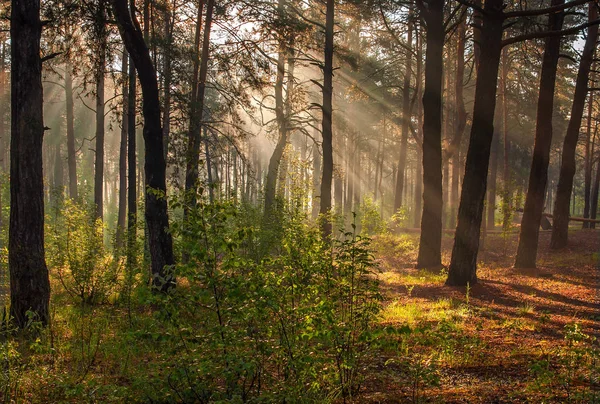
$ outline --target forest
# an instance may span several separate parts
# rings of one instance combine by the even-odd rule
[[[600,1],[592,0],[469,0],[0,0],[0,403],[600,403],[600,132]]]

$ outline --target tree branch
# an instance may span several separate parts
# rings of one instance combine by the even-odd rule
[[[567,2],[563,4],[551,7],[540,9],[524,10],[509,12],[505,12],[504,15],[505,18],[511,18],[529,16],[536,16],[553,13],[559,11],[576,6],[584,4],[591,0],[572,0],[574,1]]]
[[[502,41],[502,47],[519,42],[531,39],[535,39],[552,37],[572,35],[577,33],[583,29],[587,28],[594,25],[600,24],[600,19],[592,21],[570,28],[562,30],[554,31],[545,31],[529,33],[506,39]]]

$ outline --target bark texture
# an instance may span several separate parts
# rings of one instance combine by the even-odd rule
[[[42,25],[40,18],[40,0],[12,0],[11,5],[11,108],[10,190],[9,261],[11,295],[10,312],[17,326],[24,327],[28,321],[27,311],[32,311],[43,324],[47,324],[49,320],[48,308],[50,295],[50,288],[44,250],[44,214],[42,152],[44,129],[43,119],[42,64],[40,57],[40,44]]]
[[[502,0],[487,0],[485,4],[486,13],[483,17],[483,34],[481,38],[481,51],[477,76],[473,117],[460,202],[458,213],[458,220],[448,277],[446,284],[453,286],[463,286],[477,282],[476,267],[487,182],[487,176],[494,131],[493,121],[495,109],[498,73],[500,60],[503,27]]]
[[[431,0],[428,4],[428,9],[425,15],[427,25],[426,44],[425,83],[423,98],[424,121],[423,130],[423,209],[421,223],[421,231],[417,267],[422,268],[441,268],[442,212],[442,149],[441,145],[442,115],[443,46],[445,36],[443,18],[444,0]]]
[[[151,281],[153,286],[162,292],[166,292],[175,285],[175,279],[169,267],[174,264],[172,241],[169,229],[166,195],[166,166],[164,156],[158,84],[154,67],[140,28],[135,19],[130,16],[126,0],[111,0],[115,17],[123,40],[137,71],[142,91],[144,124],[143,133],[145,144],[145,163],[144,168],[147,186],[145,197],[145,216],[148,235],[148,244],[151,260]]]
[[[587,37],[579,66],[570,119],[563,145],[562,159],[553,214],[553,226],[550,247],[554,249],[560,249],[566,247],[568,243],[569,210],[574,177],[576,169],[576,152],[585,104],[589,76],[598,37],[598,25],[594,25],[588,28]],[[594,3],[590,3],[588,21],[594,21],[598,15],[597,7]]]
[[[324,79],[322,91],[323,93],[322,116],[322,147],[323,151],[320,210],[320,214],[323,215],[321,226],[321,230],[324,238],[328,238],[331,234],[332,230],[332,224],[328,217],[332,204],[332,194],[331,196],[333,175],[332,114],[333,108],[332,104],[333,92],[333,65],[334,43],[334,0],[327,0],[326,7],[326,21],[323,71]]]
[[[552,139],[552,119],[554,104],[554,97],[557,67],[560,51],[561,36],[553,36],[546,38],[545,43],[540,83],[540,90],[538,100],[536,129],[532,162],[530,172],[528,189],[524,209],[515,264],[515,268],[534,268],[536,263],[540,225],[544,208],[550,151]],[[549,15],[548,31],[559,31],[562,27],[564,16],[563,11]],[[552,6],[561,6],[565,0],[552,0]]]

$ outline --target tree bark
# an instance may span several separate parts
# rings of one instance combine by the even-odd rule
[[[455,134],[450,146],[449,154],[452,161],[452,178],[450,204],[450,228],[455,228],[457,213],[459,198],[459,186],[460,146],[465,129],[467,120],[467,113],[465,107],[463,91],[464,87],[465,60],[464,56],[466,40],[466,16],[462,18],[457,28],[457,55],[455,85],[456,109],[456,117]]]
[[[410,21],[408,24],[407,47],[405,50],[405,57],[406,65],[403,86],[402,121],[400,151],[395,192],[394,209],[394,213],[398,211],[402,206],[403,201],[404,179],[404,175],[406,168],[406,163],[408,140],[409,125],[411,117],[410,86],[411,82],[412,62],[413,25]],[[409,19],[411,17],[409,12]]]
[[[494,130],[493,121],[495,110],[498,73],[499,68],[503,27],[502,0],[487,0],[485,4],[486,13],[483,17],[483,29],[485,34],[481,39],[481,53],[477,75],[473,117],[460,202],[458,213],[458,220],[448,277],[446,284],[453,286],[463,286],[477,282],[476,267],[487,182],[487,176]]]
[[[129,57],[128,91],[127,118],[127,201],[128,206],[127,227],[128,242],[127,251],[127,265],[131,270],[135,262],[137,235],[137,174],[136,141],[137,137],[136,130],[136,113],[137,83],[135,66],[130,55]]]
[[[316,142],[319,137],[319,132],[315,129],[314,137],[315,141],[312,147],[313,171],[313,180],[312,203],[312,216],[315,220],[318,216],[320,204],[316,202],[320,199],[320,184],[319,179],[321,176],[321,154],[319,150],[319,146]]]
[[[105,80],[105,73],[107,41],[104,1],[100,1],[98,7],[95,24],[98,43],[96,50],[98,54],[95,76],[96,86],[96,113],[95,156],[94,189],[94,201],[96,208],[96,217],[102,219],[103,217],[103,196],[104,174],[105,118],[105,96],[104,92]]]
[[[138,74],[142,90],[144,123],[143,133],[145,142],[145,164],[144,168],[147,184],[145,199],[145,216],[149,240],[148,244],[150,252],[151,261],[152,285],[163,293],[175,286],[175,278],[169,267],[173,265],[174,261],[171,236],[169,232],[169,226],[166,195],[166,166],[164,158],[162,132],[160,114],[159,92],[155,69],[141,31],[134,14],[130,15],[126,0],[111,0],[115,17],[124,43],[132,59]]]
[[[67,142],[67,156],[69,180],[69,194],[71,199],[77,199],[77,181],[75,140],[74,121],[74,106],[73,95],[72,68],[70,64],[66,64],[65,69],[65,85],[66,107]]]
[[[591,195],[591,204],[590,208],[591,214],[591,219],[596,219],[598,211],[598,204],[600,184],[600,161],[597,161],[597,166],[595,180],[592,188]],[[591,223],[589,228],[595,228],[595,223]]]
[[[215,0],[208,0],[204,28],[201,57],[200,68],[198,82],[198,87],[191,90],[197,92],[196,97],[191,109],[190,131],[188,141],[185,187],[186,195],[189,199],[189,206],[194,206],[196,202],[196,195],[199,176],[198,169],[200,158],[201,130],[203,118],[205,93],[208,68],[210,41]],[[186,203],[183,216],[187,217],[188,205]]]
[[[423,188],[422,190],[423,179],[422,170],[423,166],[422,157],[423,145],[420,139],[423,139],[423,106],[422,102],[417,102],[417,123],[418,139],[416,139],[417,146],[416,150],[417,156],[415,179],[414,203],[415,207],[414,214],[414,226],[419,227],[422,215],[422,208]],[[422,50],[423,44],[421,31],[417,29],[417,51],[416,82],[417,96],[418,100],[422,100],[422,80],[423,76],[422,67]]]
[[[527,194],[522,221],[514,268],[534,268],[536,264],[539,234],[539,229],[544,208],[544,199],[547,183],[549,159],[552,137],[552,122],[557,65],[559,59],[561,36],[555,36],[546,38],[543,58],[538,102],[535,141]],[[556,31],[561,30],[564,18],[564,11],[549,15],[548,31]],[[562,5],[565,0],[552,0],[552,6]]]
[[[127,144],[128,122],[128,111],[127,104],[129,99],[128,66],[128,55],[125,48],[122,55],[122,63],[121,70],[123,79],[122,90],[123,94],[122,103],[123,108],[120,138],[119,159],[119,180],[118,203],[118,214],[116,234],[116,244],[117,248],[121,248],[123,243],[123,237],[126,224],[127,212]]]
[[[163,92],[164,96],[163,103],[163,119],[162,123],[163,129],[163,149],[165,161],[167,161],[170,138],[171,112],[171,92],[172,72],[171,53],[173,46],[173,32],[171,12],[168,7],[169,7],[167,1],[165,4],[166,9],[164,13],[165,33],[166,42],[164,48],[163,65],[164,87]]]
[[[562,160],[555,200],[553,215],[554,216],[550,249],[560,249],[566,247],[568,243],[568,233],[570,198],[573,190],[573,181],[576,169],[576,151],[583,115],[588,86],[588,80],[598,37],[598,25],[593,25],[588,28],[587,37],[579,66],[570,118],[563,146]],[[598,17],[597,5],[589,2],[588,21],[593,21]]]
[[[11,296],[10,313],[18,327],[25,327],[28,322],[27,311],[32,311],[45,326],[49,320],[49,311],[50,285],[44,250],[44,214],[42,152],[44,129],[43,117],[42,64],[40,57],[40,44],[42,25],[40,18],[40,0],[11,0],[11,109],[10,190],[9,263]]]
[[[493,231],[495,227],[495,219],[496,199],[497,189],[498,159],[500,144],[500,133],[498,130],[494,130],[493,140],[492,140],[490,168],[489,173],[489,179],[488,177],[489,184],[487,192],[487,213],[486,228]],[[495,122],[501,121],[499,112],[496,117]],[[496,129],[501,125],[495,124]]]
[[[332,123],[333,76],[334,33],[334,6],[335,0],[327,0],[326,7],[325,39],[323,72],[324,78],[322,93],[323,91],[322,120],[322,137],[323,159],[321,190],[320,214],[323,215],[321,226],[321,231],[324,238],[328,238],[331,234],[332,230],[332,224],[328,216],[331,209],[333,169]]]
[[[593,148],[591,144],[592,132],[592,122],[594,99],[594,92],[590,92],[588,102],[587,121],[586,142],[585,146],[584,167],[584,218],[589,218],[591,206],[591,194],[592,172],[593,165],[592,161],[593,153]],[[590,224],[586,222],[583,223],[583,228],[590,228]],[[594,75],[592,74],[591,79],[593,80]]]
[[[283,90],[285,74],[285,66],[287,50],[286,37],[280,32],[277,66],[277,71],[275,87],[275,112],[279,135],[277,143],[269,161],[267,173],[265,189],[264,218],[265,221],[273,219],[273,211],[275,203],[278,176],[280,165],[288,140],[288,128],[286,112],[284,103]],[[280,19],[283,19],[285,15],[284,0],[279,0],[278,5],[278,14]],[[290,82],[288,78],[287,98],[289,99],[290,95]]]
[[[442,120],[442,92],[444,31],[443,16],[444,0],[430,0],[428,4],[428,10],[425,15],[427,25],[426,44],[425,85],[423,99],[424,118],[423,133],[423,180],[424,186],[420,241],[417,263],[418,268],[441,268],[442,213],[442,155],[441,142]]]

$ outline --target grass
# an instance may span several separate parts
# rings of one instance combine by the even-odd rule
[[[508,235],[506,242],[497,235],[488,237],[485,250],[479,256],[478,283],[468,289],[444,287],[446,272],[435,273],[414,269],[415,253],[408,246],[414,238],[413,234],[399,236],[387,235],[377,240],[377,256],[384,271],[380,278],[387,301],[380,316],[381,326],[401,330],[396,334],[392,333],[395,344],[381,353],[391,361],[384,376],[380,373],[373,378],[388,388],[379,388],[377,394],[364,393],[362,402],[388,402],[381,390],[390,390],[390,402],[463,402],[478,403],[501,402],[591,403],[600,401],[600,320],[597,314],[597,246],[588,232],[570,232],[572,242],[568,252],[558,254],[548,249],[550,234],[542,233],[540,240],[538,270],[516,271],[512,268],[517,235]],[[451,237],[444,237],[442,258],[448,260],[452,242]],[[394,363],[405,364],[395,368]],[[404,386],[399,390],[394,386]]]
[[[447,321],[459,323],[470,317],[470,313],[468,307],[463,303],[457,300],[448,298],[441,298],[432,302],[409,302],[395,301],[386,306],[381,313],[381,319],[382,323],[408,324],[413,326],[423,322],[436,322]]]

